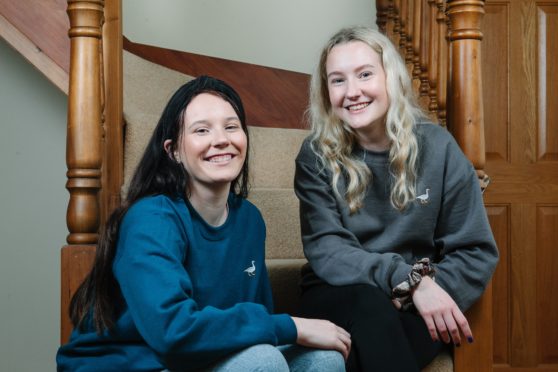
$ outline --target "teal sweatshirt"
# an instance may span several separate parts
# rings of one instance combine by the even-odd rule
[[[285,344],[295,342],[297,335],[293,320],[286,314],[273,315],[271,291],[264,260],[265,224],[258,209],[246,200],[238,199],[231,194],[229,198],[229,214],[225,223],[218,227],[209,226],[187,201],[180,198],[174,199],[162,195],[141,199],[128,210],[121,224],[113,271],[120,288],[122,305],[114,328],[100,335],[96,333],[90,317],[84,328],[74,330],[68,343],[60,348],[57,355],[58,371],[158,371],[165,369],[188,371],[204,367],[231,353],[256,344]]]

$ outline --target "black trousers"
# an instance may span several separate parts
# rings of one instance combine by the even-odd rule
[[[379,288],[363,284],[343,286],[333,286],[326,284],[319,284],[303,290],[299,312],[300,317],[325,319],[329,320],[348,331],[351,335],[352,345],[346,367],[349,372],[395,371],[399,372],[418,371],[432,361],[445,345],[439,341],[434,342],[431,338],[424,321],[418,314],[411,312],[399,312],[388,297]]]

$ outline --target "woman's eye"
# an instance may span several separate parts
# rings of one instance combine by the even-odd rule
[[[194,131],[194,133],[199,134],[205,134],[209,132],[210,131],[206,128],[196,128]]]
[[[366,72],[362,72],[360,75],[361,78],[368,78],[372,76],[373,75],[372,72],[368,71],[364,71]]]
[[[237,124],[228,124],[225,129],[229,131],[232,131],[237,130],[240,126]]]
[[[331,81],[332,86],[333,85],[337,85],[342,83],[343,81],[343,79],[341,78],[335,78],[331,79]]]

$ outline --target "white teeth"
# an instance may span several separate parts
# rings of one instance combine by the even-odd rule
[[[369,102],[366,102],[355,105],[349,106],[348,107],[349,111],[354,111],[362,109],[368,106],[369,104]]]
[[[214,156],[209,159],[209,161],[215,163],[219,162],[223,162],[228,161],[232,159],[232,156],[229,154],[225,154],[227,155],[220,155]]]

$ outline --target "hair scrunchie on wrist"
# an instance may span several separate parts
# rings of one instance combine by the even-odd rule
[[[431,264],[429,258],[422,258],[414,264],[411,271],[408,275],[408,278],[392,289],[392,298],[400,303],[402,311],[408,310],[412,305],[412,290],[418,286],[424,276],[428,276],[434,278],[435,269]]]

